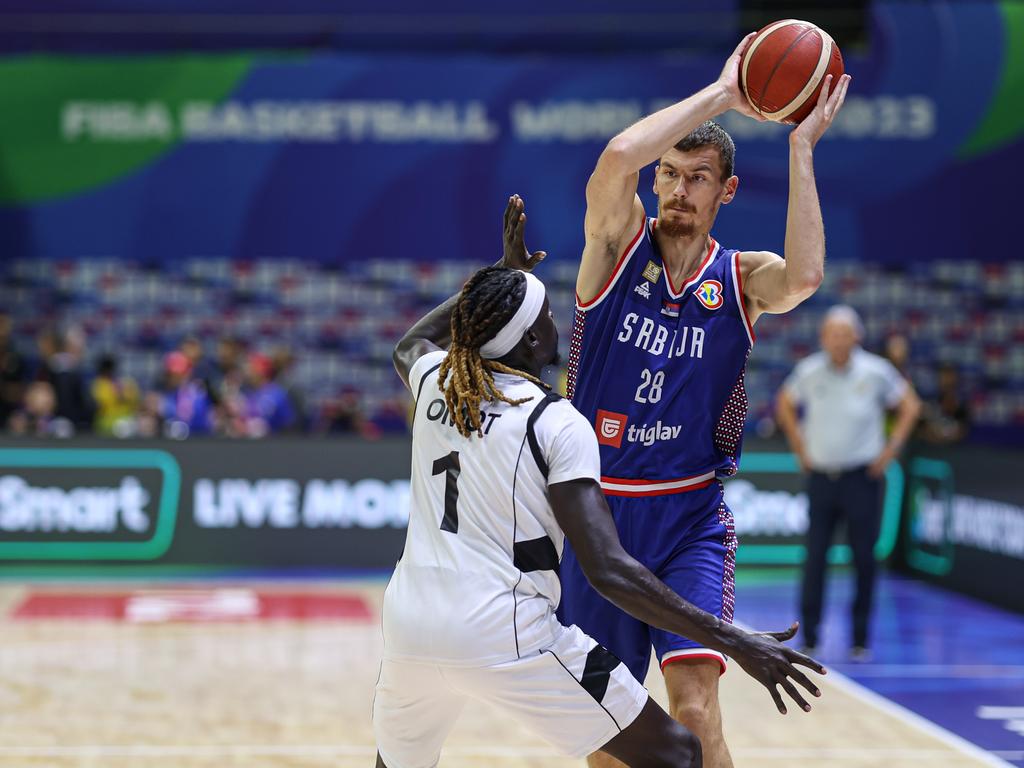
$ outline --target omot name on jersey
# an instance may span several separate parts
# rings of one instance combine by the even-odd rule
[[[433,421],[440,421],[450,427],[455,427],[455,420],[450,414],[446,401],[442,399],[435,399],[428,404],[427,415],[428,420]],[[480,421],[481,427],[485,436],[489,433],[496,420],[501,418],[502,414],[481,410],[480,415]]]

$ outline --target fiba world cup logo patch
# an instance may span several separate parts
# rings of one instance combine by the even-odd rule
[[[722,306],[724,302],[723,286],[718,280],[704,280],[693,293],[704,307],[710,310],[716,310]]]

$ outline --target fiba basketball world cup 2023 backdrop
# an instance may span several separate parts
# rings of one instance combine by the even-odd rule
[[[801,122],[813,109],[826,76],[832,74],[834,84],[845,71],[840,50],[828,33],[811,23],[798,20],[788,19],[769,24],[758,32],[744,52],[740,68],[740,83],[752,107],[765,118],[772,121],[795,124]]]

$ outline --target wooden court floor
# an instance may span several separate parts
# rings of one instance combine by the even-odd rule
[[[144,766],[191,768],[234,766],[265,768],[372,766],[374,750],[369,710],[382,640],[375,616],[384,587],[378,582],[259,584],[261,590],[344,592],[362,595],[372,607],[374,619],[357,623],[273,621],[266,622],[137,624],[78,620],[13,621],[9,614],[31,587],[8,582],[0,584],[0,768],[39,766],[66,768]],[[836,676],[822,680],[823,695],[811,713],[777,714],[768,694],[734,666],[723,678],[723,704],[728,738],[738,767],[780,768],[799,764],[843,768],[965,768],[988,763],[891,710]],[[467,707],[447,745],[441,765],[447,768],[560,768],[583,763],[558,757],[548,746],[488,706]],[[139,586],[118,583],[109,587],[73,585],[74,590],[124,590]],[[652,694],[664,701],[657,670],[647,680]],[[46,583],[31,586],[32,591],[67,590],[70,585]]]

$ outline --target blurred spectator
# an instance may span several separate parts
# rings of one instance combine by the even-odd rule
[[[284,432],[295,424],[295,412],[284,389],[273,378],[273,364],[270,358],[265,355],[254,353],[249,356],[247,367],[247,386],[245,390],[246,408],[246,434],[251,437],[260,437],[268,434]]]
[[[274,381],[283,389],[287,397],[295,417],[293,427],[297,431],[304,431],[308,425],[306,412],[305,399],[301,390],[294,382],[294,368],[295,358],[291,351],[284,347],[278,347],[272,353],[271,357]]]
[[[159,392],[147,392],[142,399],[136,422],[136,436],[141,437],[152,438],[159,437],[161,433],[163,402],[163,395]]]
[[[360,391],[351,387],[346,387],[337,397],[327,401],[322,409],[317,422],[316,431],[328,434],[355,434],[367,439],[377,439],[379,435],[379,430],[364,414],[360,400]]]
[[[50,328],[45,328],[36,335],[36,357],[33,363],[31,378],[35,381],[52,381],[51,359],[58,353],[59,345],[59,338],[57,332]]]
[[[116,361],[112,355],[107,354],[102,356],[98,362],[96,376],[92,384],[92,398],[96,405],[96,413],[94,425],[96,433],[104,436],[129,437],[137,433],[137,418],[140,407],[140,393],[136,382],[130,378],[117,378]]]
[[[242,363],[242,355],[244,351],[244,346],[240,339],[230,336],[225,336],[218,340],[215,360],[211,366],[209,371],[211,396],[216,403],[220,403],[242,389],[244,374]]]
[[[934,400],[925,404],[923,421],[920,432],[920,437],[927,442],[935,444],[952,444],[963,440],[970,431],[971,418],[968,404],[962,393],[959,371],[953,364],[945,363],[940,368],[938,374],[938,391]]]
[[[6,426],[11,415],[20,408],[25,391],[25,383],[27,376],[27,367],[24,359],[18,352],[11,337],[12,325],[11,318],[7,313],[0,311],[0,430]]]
[[[212,399],[216,402],[214,394],[214,367],[210,360],[205,357],[203,346],[200,340],[194,336],[186,336],[179,345],[179,350],[190,361],[193,378],[203,383]]]
[[[910,343],[906,336],[900,333],[895,333],[888,336],[885,343],[884,358],[889,361],[902,377],[909,380],[909,369]]]
[[[786,380],[778,398],[778,420],[803,470],[807,473],[808,516],[807,551],[801,597],[801,626],[807,648],[816,650],[822,609],[827,554],[837,523],[844,517],[857,575],[852,624],[852,659],[865,660],[868,655],[869,627],[876,569],[874,546],[878,537],[882,503],[882,480],[889,464],[898,456],[917,421],[921,405],[911,385],[890,362],[859,347],[864,330],[858,314],[848,306],[832,306],[821,325],[821,351],[801,361]],[[896,409],[899,417],[888,441],[883,430],[885,410]],[[803,421],[798,420],[797,408],[803,408]]]
[[[385,400],[375,414],[372,420],[374,425],[381,434],[406,434],[410,432],[410,409],[405,399],[396,397]]]
[[[65,438],[73,435],[74,427],[69,421],[56,415],[57,401],[53,386],[47,381],[36,381],[27,386],[23,407],[11,415],[9,422],[9,428],[12,433],[25,436],[47,437],[51,436]]]
[[[209,434],[213,426],[213,416],[210,398],[203,383],[193,379],[191,361],[181,351],[175,351],[168,354],[165,359],[166,388],[161,403],[160,414],[164,422],[164,435],[178,439],[183,439],[191,435]]]
[[[907,337],[901,333],[895,332],[887,336],[885,340],[883,357],[892,365],[905,380],[913,384],[909,373],[910,344]],[[896,425],[896,413],[890,410],[885,415],[885,435],[891,434]]]
[[[71,327],[62,334],[45,330],[38,339],[40,355],[35,378],[40,381],[46,381],[52,386],[56,401],[56,415],[71,424],[74,430],[89,430],[92,426],[95,408],[88,390],[83,365],[86,341],[84,333],[79,327]]]

